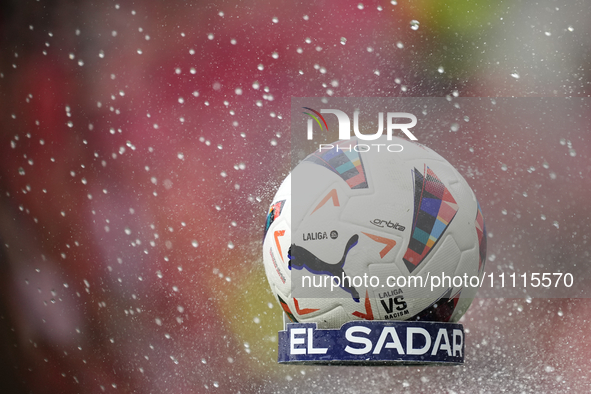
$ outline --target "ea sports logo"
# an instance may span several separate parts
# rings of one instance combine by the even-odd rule
[[[351,138],[350,118],[345,112],[337,109],[321,109],[320,112],[308,107],[302,107],[311,112],[302,112],[309,116],[307,124],[307,140],[313,140],[313,129],[314,121],[317,123],[321,131],[328,130],[328,126],[326,121],[322,114],[331,114],[336,115],[339,125],[339,140],[347,140]],[[416,116],[410,113],[400,112],[388,112],[386,116],[386,131],[387,139],[391,141],[394,130],[400,130],[411,140],[415,141],[418,139],[408,130],[417,125],[417,120]],[[356,137],[361,140],[366,141],[373,141],[383,136],[384,120],[383,112],[378,112],[378,130],[373,134],[362,134],[359,129],[359,111],[355,110],[353,116],[353,130]],[[394,119],[410,119],[410,123],[395,123]]]

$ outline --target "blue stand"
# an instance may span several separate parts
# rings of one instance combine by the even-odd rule
[[[287,323],[285,331],[279,331],[279,341],[278,362],[285,364],[355,365],[456,365],[464,363],[464,332],[462,324],[418,321],[413,322],[388,320],[390,321],[353,321],[345,323],[340,329],[317,329],[317,323]]]

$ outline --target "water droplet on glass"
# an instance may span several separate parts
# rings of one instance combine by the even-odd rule
[[[569,32],[573,32],[574,31],[574,27],[570,26],[569,25],[567,29]]]
[[[24,176],[25,174],[25,170],[21,167],[18,169],[19,175]]]
[[[559,225],[558,221],[554,221],[553,224],[553,226],[557,228],[558,229],[559,229]]]
[[[520,74],[517,72],[515,71],[511,73],[511,77],[516,78],[514,79],[518,79],[520,78]]]
[[[404,48],[404,44],[403,43],[399,41],[399,42],[396,43],[397,48],[401,49]]]
[[[345,45],[347,41],[347,40],[345,37],[341,37],[340,39],[340,43],[343,45]]]
[[[450,126],[450,130],[453,132],[457,132],[459,129],[459,125],[458,123],[454,123]]]
[[[357,7],[359,10],[363,10],[364,9],[364,5],[361,3],[360,2],[357,6]]]
[[[507,215],[507,210],[506,209],[502,209],[501,213],[504,215]]]
[[[541,214],[540,218],[542,219],[540,220],[546,220],[546,215],[542,214]]]
[[[506,164],[501,164],[501,167],[502,171],[507,171],[508,168]]]
[[[272,20],[272,22],[276,24],[276,23],[280,22],[279,21],[277,17],[273,17]]]
[[[177,155],[178,159],[183,160],[184,160],[185,157],[183,153],[181,152],[180,151]]]
[[[440,74],[444,73],[444,68],[441,66],[439,66],[437,70]]]
[[[416,30],[415,31],[419,29],[420,22],[416,20],[411,20],[410,25],[412,30]]]
[[[257,67],[258,70],[260,71],[264,70],[264,66],[263,64],[259,64]]]
[[[229,249],[234,249],[235,246],[234,246],[233,242],[229,241],[227,245]]]

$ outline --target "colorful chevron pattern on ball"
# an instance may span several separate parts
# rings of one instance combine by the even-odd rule
[[[356,141],[354,146],[351,141],[343,141],[334,145],[333,149],[322,151],[317,151],[306,158],[305,161],[310,161],[320,165],[330,170],[338,175],[348,184],[351,189],[359,189],[368,188],[365,171],[359,152],[355,151]]]
[[[281,200],[271,205],[268,212],[266,220],[263,238],[265,237],[268,230],[271,225],[274,221],[276,219],[280,216],[284,205],[286,200]]]
[[[436,244],[453,219],[458,209],[458,205],[450,192],[430,168],[426,166],[425,176],[417,169],[413,168],[414,190],[414,213],[411,239],[403,259],[409,272],[413,272],[420,264]]]
[[[478,275],[480,275],[484,268],[486,258],[487,240],[487,234],[484,219],[481,208],[478,202],[478,210],[475,222],[475,225],[479,242],[479,266]]]

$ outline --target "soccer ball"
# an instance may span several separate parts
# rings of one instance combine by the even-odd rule
[[[391,140],[380,139],[368,144],[355,138],[323,145],[297,165],[280,186],[268,211],[263,242],[263,260],[270,287],[289,319],[295,322],[316,322],[319,328],[339,328],[343,323],[353,320],[387,320],[458,321],[470,305],[482,278],[486,255],[486,231],[480,207],[469,185],[453,166],[434,151],[420,144],[395,137]]]

